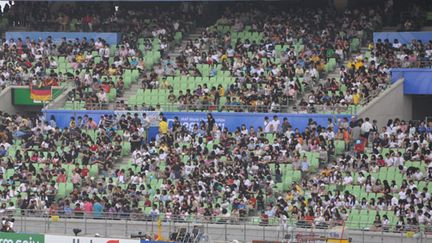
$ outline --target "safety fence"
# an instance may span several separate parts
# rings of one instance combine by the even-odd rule
[[[179,242],[229,242],[235,240],[242,242],[347,242],[360,242],[379,243],[388,242],[415,243],[432,242],[432,237],[429,226],[417,227],[407,225],[401,228],[395,225],[379,226],[369,222],[351,222],[347,223],[342,221],[320,222],[288,219],[284,221],[273,217],[267,220],[256,217],[235,218],[231,217],[227,218],[219,217],[218,219],[205,217],[187,216],[163,216],[154,214],[148,215],[123,213],[116,215],[102,213],[98,214],[75,214],[59,213],[55,215],[51,215],[46,211],[25,210],[13,216],[14,221],[13,228],[15,232],[40,233],[51,235],[62,235],[54,237],[57,243],[63,241],[58,237],[87,236],[126,239],[142,239],[146,237],[162,240],[173,240]],[[123,239],[118,242],[128,242]],[[80,242],[92,242],[84,240]]]

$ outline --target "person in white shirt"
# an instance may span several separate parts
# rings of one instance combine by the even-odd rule
[[[417,170],[414,174],[414,178],[418,181],[422,180],[423,178],[423,173],[419,170]]]
[[[401,152],[397,152],[396,157],[394,157],[394,165],[397,166],[403,166],[404,164],[404,157],[403,159],[402,154]]]
[[[8,150],[8,148],[12,145],[10,144],[6,141],[4,140],[1,144],[0,142],[0,146],[2,146],[6,149],[4,150]]]
[[[268,117],[266,116],[264,119],[264,133],[269,133],[270,131],[271,126],[271,122],[270,122]]]
[[[350,173],[347,173],[343,180],[345,186],[346,185],[351,185],[353,183],[353,179]]]
[[[364,138],[368,139],[370,131],[374,128],[373,127],[368,117],[366,117],[364,122],[362,123],[361,128],[361,134],[362,134]]]
[[[394,165],[394,161],[392,157],[391,158],[389,154],[384,155],[387,157],[384,159],[386,166],[387,166],[389,167]]]
[[[104,53],[103,57],[106,59],[109,59],[110,55],[110,49],[108,45],[105,45]]]
[[[279,130],[280,125],[280,121],[278,117],[276,116],[274,116],[272,121],[270,121],[270,132],[278,132]]]
[[[402,200],[406,200],[407,196],[406,197],[406,193],[402,188],[401,191],[399,193],[399,199]]]
[[[101,88],[100,92],[97,93],[97,95],[99,102],[103,103],[107,102],[107,96],[104,90],[102,89]]]
[[[97,50],[103,47],[103,44],[100,38],[98,38],[94,44],[96,50],[97,48]]]
[[[397,40],[399,39],[395,39],[393,45],[392,43],[393,48],[398,49],[403,45]]]

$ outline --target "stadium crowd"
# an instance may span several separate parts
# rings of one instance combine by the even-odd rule
[[[228,9],[214,26],[204,29],[199,38],[192,40],[180,48],[180,56],[173,58],[166,54],[171,44],[181,38],[177,33],[188,33],[192,27],[194,20],[186,14],[172,14],[183,12],[200,13],[200,5],[186,5],[181,8],[167,8],[159,14],[152,8],[141,10],[107,8],[94,18],[120,28],[123,35],[119,45],[110,45],[101,39],[61,40],[58,44],[49,38],[45,40],[3,40],[0,86],[4,87],[8,83],[21,85],[36,84],[51,85],[72,84],[76,87],[70,94],[70,101],[82,101],[85,105],[79,108],[94,109],[107,108],[106,103],[112,103],[126,91],[132,82],[139,80],[144,90],[168,90],[167,97],[163,102],[133,104],[117,103],[117,109],[134,110],[138,109],[161,110],[165,107],[173,107],[177,110],[271,111],[324,112],[331,111],[352,113],[352,107],[358,107],[377,95],[388,86],[389,67],[429,66],[431,44],[413,40],[408,46],[385,40],[369,46],[369,51],[357,56],[361,44],[371,39],[371,33],[381,25],[381,13],[371,9],[361,10],[348,10],[341,16],[331,10],[304,10],[283,12],[274,16],[270,7],[235,13]],[[176,88],[170,77],[192,77],[204,81],[196,85],[186,84]],[[340,78],[325,76],[336,67],[340,67]],[[74,16],[80,10],[72,6],[70,15]],[[49,26],[50,18],[42,18],[40,22]],[[94,13],[91,7],[80,14]],[[342,26],[342,31],[337,31],[335,26]],[[95,24],[96,31],[100,25]],[[138,16],[146,16],[145,20]],[[209,76],[210,82],[205,81]]]
[[[58,215],[66,217],[121,218],[130,217],[137,220],[203,220],[221,223],[239,223],[250,219],[257,224],[295,224],[299,226],[324,228],[344,224],[348,227],[390,231],[416,231],[422,228],[432,230],[432,154],[432,123],[394,119],[381,128],[372,120],[353,117],[329,121],[324,125],[310,119],[304,131],[292,126],[286,117],[267,117],[260,127],[219,127],[210,112],[205,120],[188,129],[176,118],[170,125],[162,112],[158,118],[159,134],[156,138],[148,138],[148,129],[152,121],[143,113],[130,112],[122,115],[103,115],[97,123],[91,116],[71,117],[68,128],[58,127],[54,118],[0,114],[0,213],[7,216],[13,213]],[[347,11],[340,16],[329,10],[300,10],[273,15],[272,9],[234,13],[228,10],[214,27],[204,29],[199,38],[182,46],[181,55],[173,59],[167,53],[171,43],[180,40],[176,33],[186,33],[192,28],[193,20],[187,13],[199,13],[201,9],[187,7],[158,12],[156,7],[143,10],[106,9],[96,16],[90,11],[72,8],[58,13],[38,11],[39,16],[22,16],[23,8],[12,8],[9,12],[12,23],[28,25],[38,18],[41,26],[53,24],[60,30],[114,30],[119,28],[123,34],[121,44],[112,47],[102,39],[63,40],[57,43],[51,40],[3,40],[0,52],[0,84],[27,84],[61,85],[68,82],[76,85],[69,99],[86,101],[86,109],[100,108],[93,104],[105,103],[122,94],[133,79],[138,79],[145,90],[168,90],[168,100],[182,110],[192,106],[199,110],[222,105],[222,110],[243,111],[282,111],[285,104],[297,106],[300,112],[314,112],[357,105],[386,88],[390,67],[412,67],[430,61],[432,44],[415,41],[405,45],[395,40],[381,40],[360,55],[352,55],[359,51],[360,44],[370,39],[370,32],[381,25],[381,14],[373,10]],[[180,89],[170,82],[179,76],[229,79],[229,83],[203,83],[192,88]],[[340,79],[324,77],[336,66],[340,69]],[[44,9],[49,5],[27,3]],[[145,53],[156,53],[151,59]]]
[[[370,37],[370,32],[382,23],[380,15],[372,10],[364,11],[346,12],[334,19],[336,13],[330,10],[308,10],[283,12],[277,15],[269,14],[274,12],[272,8],[264,9],[234,13],[229,9],[218,21],[215,28],[211,26],[202,32],[199,38],[189,41],[175,61],[168,57],[162,58],[162,64],[155,66],[153,77],[163,76],[162,81],[168,76],[182,75],[194,77],[208,76],[217,77],[222,73],[227,73],[234,78],[234,82],[224,86],[216,84],[207,84],[199,85],[194,89],[183,90],[177,96],[177,89],[171,96],[169,102],[176,105],[181,109],[188,107],[194,109],[216,105],[221,105],[223,110],[237,110],[256,111],[261,107],[275,111],[279,111],[289,105],[298,105],[305,110],[305,100],[297,101],[297,97],[316,86],[328,97],[315,101],[330,106],[336,105],[342,97],[332,100],[331,96],[335,97],[339,95],[338,90],[340,84],[335,80],[329,81],[319,78],[325,75],[327,64],[332,62],[342,64],[354,52],[358,51],[360,43]],[[170,85],[163,82],[156,83],[160,88],[171,89]],[[155,88],[154,85],[148,85],[154,81],[148,78],[145,83],[144,88]],[[334,26],[343,26],[343,31],[338,32]],[[353,104],[352,101],[342,101],[343,105]],[[246,36],[239,36],[236,32],[246,33]],[[208,71],[201,69],[202,65],[207,66]],[[226,26],[231,26],[225,31],[221,31]],[[314,105],[310,99],[309,105]],[[305,16],[316,16],[311,18]]]
[[[180,9],[173,7],[166,7],[160,14],[157,7],[147,8],[143,10],[132,10],[124,9],[116,11],[112,9],[109,16],[103,10],[97,18],[104,22],[109,21],[108,26],[117,23],[121,28],[122,37],[120,43],[111,45],[101,38],[95,39],[86,38],[71,40],[64,38],[57,40],[51,38],[35,40],[31,38],[3,40],[0,52],[1,68],[0,85],[3,89],[7,84],[20,85],[39,85],[52,86],[65,85],[74,86],[74,90],[70,94],[70,101],[82,101],[86,103],[85,109],[96,109],[122,95],[124,89],[129,87],[130,83],[144,72],[148,65],[152,65],[170,47],[171,43],[178,39],[182,32],[187,32],[194,23],[190,16],[199,9],[192,7]],[[50,20],[41,18],[41,25],[49,25]],[[78,11],[80,5],[75,8],[71,8],[73,12]],[[11,9],[20,9],[18,5]],[[42,3],[35,6],[44,7]]]
[[[149,121],[148,117],[129,113],[118,117],[103,116],[98,124],[88,117],[72,119],[68,128],[56,128],[55,119],[46,122],[44,118],[2,114],[2,141],[0,145],[2,181],[2,209],[4,213],[19,210],[23,213],[44,213],[72,217],[86,216],[97,218],[104,216],[115,218],[130,217],[137,220],[161,218],[165,220],[210,220],[214,222],[238,223],[253,217],[256,223],[264,224],[279,223],[284,224],[295,223],[300,226],[328,227],[346,222],[348,227],[369,227],[373,229],[415,231],[419,226],[429,228],[432,224],[430,187],[427,182],[432,179],[431,142],[432,123],[392,120],[381,129],[368,119],[343,119],[336,121],[329,120],[327,126],[321,126],[311,119],[303,132],[291,127],[288,119],[277,116],[263,120],[263,126],[255,128],[242,125],[231,132],[226,128],[220,129],[212,116],[189,130],[182,126],[177,118],[169,128],[164,115],[160,114],[160,129],[158,137],[146,143],[146,131]],[[116,166],[122,155],[132,155],[127,165]]]

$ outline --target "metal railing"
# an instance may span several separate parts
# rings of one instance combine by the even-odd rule
[[[293,114],[315,113],[338,114],[355,115],[360,108],[360,105],[340,106],[333,106],[319,105],[309,106],[287,105],[281,105],[276,108],[278,109],[272,109],[271,105],[227,105],[202,104],[198,105],[192,104],[187,104],[181,105],[177,104],[139,105],[132,105],[124,106],[117,103],[112,107],[116,110],[141,111],[179,112],[237,112],[260,113],[295,113]],[[86,109],[91,110],[105,110],[111,108],[110,103],[100,102],[102,103],[93,103],[85,102]],[[76,108],[70,110],[79,110],[76,104]],[[75,100],[78,104],[80,101]]]
[[[374,227],[370,222],[352,222],[334,221],[317,223],[313,221],[271,218],[267,221],[263,222],[260,217],[240,217],[236,218],[228,217],[224,220],[217,220],[213,217],[186,216],[172,216],[137,213],[119,213],[115,215],[108,213],[93,214],[56,212],[48,211],[22,210],[18,212],[8,212],[7,216],[15,218],[14,230],[18,232],[56,234],[73,235],[72,228],[80,228],[85,236],[98,234],[108,237],[128,238],[133,234],[140,232],[148,234],[162,234],[164,238],[168,238],[171,233],[176,231],[180,228],[186,228],[188,232],[198,226],[203,234],[213,241],[227,241],[236,239],[246,243],[255,240],[281,241],[287,238],[298,238],[308,237],[316,239],[321,238],[351,239],[351,242],[393,242],[397,240],[401,242],[419,243],[432,241],[430,226],[424,227],[414,227],[408,225],[400,230],[396,231],[396,226],[392,225],[385,228]]]

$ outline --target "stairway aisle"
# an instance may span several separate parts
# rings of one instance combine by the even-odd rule
[[[170,60],[175,60],[181,54],[182,50],[184,50],[187,44],[190,40],[194,40],[199,37],[204,28],[195,28],[183,38],[180,44],[176,45],[174,44],[170,50],[167,55],[172,59]],[[124,90],[124,92],[122,96],[117,98],[115,102],[119,102],[123,101],[127,103],[129,97],[136,94],[136,91],[141,88],[141,84],[137,82],[133,82],[129,88]],[[110,109],[115,109],[115,103],[111,103],[113,104],[110,104]]]

